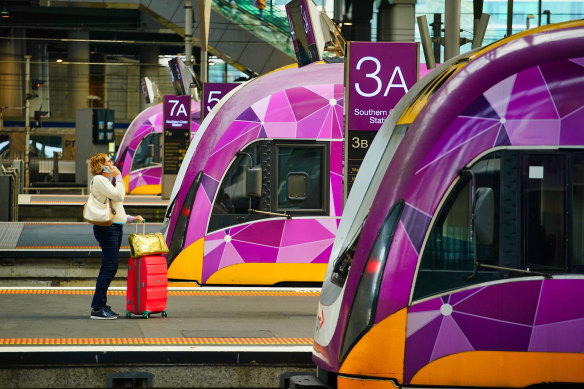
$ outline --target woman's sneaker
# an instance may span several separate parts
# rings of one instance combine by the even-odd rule
[[[92,310],[91,313],[90,318],[93,319],[108,320],[112,320],[117,319],[118,316],[109,311],[104,307],[96,310]]]
[[[119,314],[115,312],[111,309],[111,306],[105,306],[104,309],[112,314],[116,316],[119,316]]]

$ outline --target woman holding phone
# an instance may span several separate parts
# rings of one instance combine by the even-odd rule
[[[125,186],[120,172],[106,153],[98,153],[91,157],[90,162],[91,172],[94,176],[90,186],[90,190],[96,199],[104,203],[111,199],[111,206],[115,214],[112,226],[93,226],[94,235],[102,251],[102,261],[91,306],[92,310],[90,315],[91,319],[117,319],[118,314],[112,311],[111,307],[107,305],[107,292],[111,282],[117,273],[119,258],[119,252],[123,235],[123,225],[134,221],[143,222],[142,216],[135,216],[127,215],[124,209],[123,204],[125,193]],[[115,183],[110,180],[113,176]]]

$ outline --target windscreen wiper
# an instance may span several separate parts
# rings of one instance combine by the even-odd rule
[[[553,274],[549,273],[532,271],[528,269],[522,269],[514,268],[485,264],[475,261],[474,266],[473,273],[465,279],[468,281],[472,280],[477,274],[479,267],[490,269],[506,271],[520,273],[528,275],[533,275],[542,276],[547,279],[551,279]]]

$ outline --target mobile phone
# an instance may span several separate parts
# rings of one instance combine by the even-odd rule
[[[102,171],[102,172],[106,173],[110,173],[110,171],[105,167],[107,166],[103,166]]]

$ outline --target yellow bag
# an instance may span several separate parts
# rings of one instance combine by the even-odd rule
[[[145,234],[145,225],[143,221],[143,233],[139,234],[137,223],[136,224],[136,233],[130,234],[129,238],[128,238],[130,249],[131,258],[135,258],[149,255],[160,254],[167,254],[169,250],[163,235],[159,232]]]

